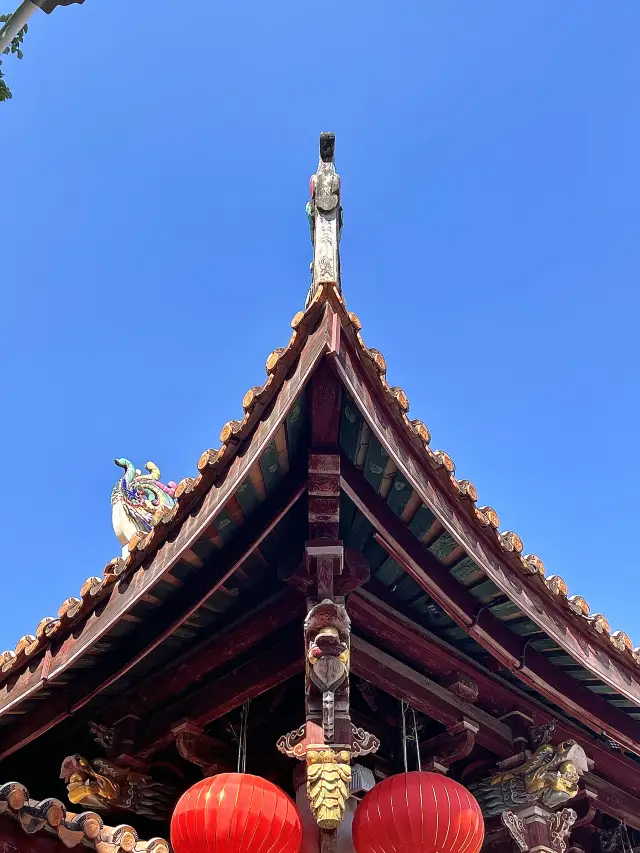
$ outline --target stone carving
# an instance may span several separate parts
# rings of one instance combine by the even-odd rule
[[[553,809],[575,796],[578,791],[579,779],[588,769],[586,756],[582,747],[572,740],[568,740],[557,746],[546,744],[541,746],[519,766],[497,774],[474,785],[470,789],[476,798],[486,819],[522,805],[537,803],[547,808]]]
[[[146,535],[151,531],[156,513],[169,510],[174,506],[176,483],[171,481],[166,485],[160,482],[160,470],[153,462],[147,462],[145,468],[148,473],[144,474],[126,458],[115,459],[115,464],[124,469],[124,474],[114,486],[111,497],[113,527],[118,539],[123,546],[123,556],[128,555],[128,544],[134,535]]]
[[[62,763],[60,775],[67,785],[68,797],[73,805],[81,804],[87,808],[98,811],[117,809],[129,811],[154,819],[164,819],[179,793],[171,787],[154,781],[150,776],[120,767],[104,759],[95,759],[90,762],[84,757],[76,754],[68,757]]]
[[[512,811],[502,811],[501,816],[502,822],[509,832],[519,849],[524,853],[528,848],[525,825],[521,819]]]
[[[553,846],[560,853],[565,853],[566,849],[566,843],[565,839],[568,835],[577,817],[577,813],[572,809],[568,808],[564,808],[552,815],[549,825],[550,838]]]
[[[332,742],[334,737],[335,717],[335,694],[343,685],[348,685],[350,645],[350,621],[345,608],[329,599],[325,599],[309,611],[305,620],[304,630],[307,653],[307,673],[309,681],[322,693],[322,721],[324,737],[327,742]]]
[[[336,829],[343,820],[346,802],[349,797],[352,778],[352,769],[350,765],[350,752],[346,750],[335,751],[329,748],[307,750],[307,793],[316,822],[320,828],[329,830]]]

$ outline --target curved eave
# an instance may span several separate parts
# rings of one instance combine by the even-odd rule
[[[334,298],[334,304],[342,319],[344,332],[339,352],[333,359],[334,368],[370,431],[398,470],[402,472],[419,505],[438,519],[452,544],[462,550],[492,585],[540,629],[544,636],[581,668],[616,693],[613,703],[620,700],[640,708],[640,678],[637,653],[631,651],[630,640],[620,632],[610,635],[605,617],[588,615],[588,605],[579,597],[568,598],[566,584],[559,578],[545,578],[542,561],[533,555],[521,557],[522,544],[516,533],[499,533],[497,515],[491,508],[476,506],[476,491],[472,484],[454,477],[454,466],[447,454],[429,449],[429,432],[422,422],[408,420],[408,400],[401,389],[389,387],[385,377],[386,367],[382,354],[365,346],[360,333],[360,323],[355,315],[347,313],[339,300]],[[454,601],[439,601],[457,623],[478,637],[481,644],[557,705],[568,708],[561,691],[551,689],[522,658],[527,643],[518,637],[506,647],[500,645],[490,631],[483,629],[483,619],[457,609]],[[603,708],[602,719],[591,718],[590,725],[610,732],[612,718],[619,722],[615,729],[629,748],[637,752],[640,741],[640,727],[633,718],[613,713],[615,703],[611,709]]]
[[[278,453],[278,435],[297,402],[315,366],[326,350],[330,337],[330,328],[323,312],[325,300],[321,289],[312,304],[292,319],[293,334],[286,348],[276,350],[269,356],[266,366],[268,378],[264,386],[251,388],[243,398],[244,417],[242,421],[231,421],[222,429],[222,449],[205,451],[199,460],[197,477],[184,479],[176,490],[177,504],[171,512],[156,519],[152,531],[145,537],[133,537],[128,557],[114,559],[105,567],[102,578],[90,577],[83,586],[79,598],[69,598],[61,606],[58,617],[42,619],[35,634],[22,637],[15,649],[0,656],[0,715],[16,710],[17,706],[50,683],[58,681],[87,654],[92,652],[115,626],[131,617],[131,612],[153,593],[158,584],[170,582],[177,566],[202,565],[198,552],[199,543],[217,536],[219,546],[224,545],[225,533],[215,534],[221,518],[233,522],[241,500],[238,493],[249,481],[252,470],[270,452]]]

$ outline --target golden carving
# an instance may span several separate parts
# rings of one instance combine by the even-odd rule
[[[80,755],[69,756],[62,762],[61,777],[67,784],[68,798],[73,805],[81,804],[92,810],[98,811],[111,809],[126,810],[141,814],[153,819],[163,819],[176,797],[177,792],[170,786],[159,785],[149,776],[98,758],[91,761]]]
[[[349,750],[335,750],[327,748],[308,748],[307,753],[307,793],[315,819],[321,829],[336,829],[343,820],[346,802],[349,796],[349,787],[352,775]]]
[[[491,817],[507,809],[538,802],[548,808],[554,808],[577,795],[580,777],[588,770],[587,759],[582,747],[572,740],[567,740],[559,745],[545,744],[541,746],[525,761],[514,769],[499,773],[480,782],[471,789],[480,805],[485,817]]]

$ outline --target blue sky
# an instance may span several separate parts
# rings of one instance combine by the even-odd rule
[[[246,389],[263,381],[267,353],[289,340],[289,320],[305,301],[311,247],[304,210],[320,130],[335,130],[344,204],[343,283],[349,307],[361,316],[365,341],[385,353],[390,383],[401,385],[433,436],[432,447],[447,450],[481,497],[547,566],[640,645],[637,605],[639,559],[634,549],[640,476],[638,375],[640,139],[638,34],[640,5],[630,2],[456,0],[242,3],[178,4],[147,0],[88,0],[33,19],[22,62],[4,63],[14,100],[0,107],[3,172],[3,333],[0,341],[4,496],[1,519],[3,551],[0,649],[10,648],[120,551],[110,524],[110,491],[117,477],[114,456],[158,463],[165,481],[194,474],[200,452],[217,444],[221,425],[239,415]]]

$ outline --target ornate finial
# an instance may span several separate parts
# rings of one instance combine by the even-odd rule
[[[124,470],[124,474],[114,486],[111,497],[113,526],[117,537],[123,546],[123,557],[128,555],[128,544],[134,535],[139,534],[145,536],[151,531],[155,514],[160,510],[170,510],[175,502],[176,483],[171,481],[166,485],[160,482],[160,470],[154,463],[148,462],[145,466],[147,474],[144,474],[125,458],[115,459],[115,464]]]
[[[314,253],[312,265],[312,282],[307,301],[307,305],[312,300],[319,285],[326,283],[336,285],[340,291],[340,269],[339,244],[342,225],[342,209],[340,205],[340,179],[335,169],[335,135],[331,133],[320,133],[320,157],[317,172],[312,176],[310,184],[311,198],[307,205],[307,213],[309,220]]]

